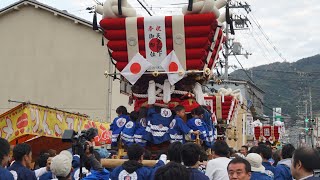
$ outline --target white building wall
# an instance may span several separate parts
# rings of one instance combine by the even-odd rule
[[[102,120],[106,120],[108,80],[103,75],[109,64],[106,47],[101,46],[101,34],[95,32],[89,27],[83,25],[77,24],[73,21],[53,14],[40,8],[37,9],[33,6],[21,6],[18,11],[8,13],[0,15],[0,114],[18,104],[8,103],[8,99],[22,101],[31,101],[31,102],[58,108],[73,112],[85,113],[96,119]],[[118,82],[112,84],[112,98],[114,102],[111,109],[115,110],[119,104],[128,104],[127,96],[120,94]],[[116,114],[112,110],[112,119]]]

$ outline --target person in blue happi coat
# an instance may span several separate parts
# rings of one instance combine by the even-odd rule
[[[129,118],[126,107],[122,106],[120,106],[116,109],[116,113],[118,114],[118,117],[115,118],[110,126],[110,130],[112,131],[112,146],[117,146],[118,138],[120,135],[125,125],[129,120]]]
[[[194,118],[189,119],[187,123],[188,126],[194,131],[198,131],[200,132],[200,136],[199,136],[202,141],[207,141],[207,138],[208,134],[205,122],[202,121],[203,116],[204,112],[203,108],[199,107],[192,110],[191,113],[193,117]],[[197,138],[194,135],[193,134],[191,137],[193,140]]]
[[[179,105],[174,108],[176,114],[175,118],[171,121],[170,126],[169,132],[170,136],[170,143],[177,142],[177,141],[183,143],[185,142],[185,135],[188,134],[199,134],[199,131],[194,131],[188,127],[186,123],[184,122],[182,118],[185,117],[185,110],[184,106],[180,105]]]
[[[147,119],[146,121],[148,110],[148,108],[144,107],[140,107],[139,112],[138,120],[136,124],[136,130],[134,134],[134,139],[135,143],[139,144],[140,146],[145,147],[146,145],[146,141],[147,140],[143,139],[143,135],[146,133]]]
[[[143,136],[144,139],[153,144],[160,144],[162,143],[170,140],[170,137],[168,132],[169,130],[169,126],[173,118],[173,116],[171,110],[167,108],[163,108],[156,106],[155,106],[148,109],[147,122],[146,132]]]
[[[128,122],[126,124],[121,133],[121,137],[123,144],[124,142],[125,147],[129,146],[134,143],[134,136],[136,129],[136,122],[138,118],[139,114],[138,112],[134,111],[133,110],[130,114],[130,118]]]
[[[214,138],[215,128],[213,124],[212,118],[212,114],[208,108],[207,106],[200,106],[202,107],[204,111],[203,118],[202,117],[203,122],[205,122],[207,130],[207,139],[205,143],[205,144],[207,147],[211,147],[212,146],[214,142]]]
[[[0,163],[1,161],[0,168],[0,179],[12,180],[14,179],[12,174],[6,169],[4,168],[7,166],[9,159],[10,145],[6,139],[0,138]]]
[[[164,154],[160,156],[159,160],[153,168],[145,167],[142,164],[144,152],[145,152],[144,148],[137,144],[133,144],[128,147],[127,152],[129,160],[124,162],[121,166],[116,167],[112,172],[110,176],[110,180],[117,180],[119,179],[124,180],[128,179],[135,180],[147,180],[151,179],[153,172],[156,168],[164,165],[166,161],[166,155],[164,155]]]

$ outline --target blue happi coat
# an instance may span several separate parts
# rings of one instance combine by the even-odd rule
[[[165,108],[161,108],[161,112],[159,113],[156,112],[155,108],[149,108],[148,110],[147,123],[146,132],[143,138],[148,141],[154,144],[160,144],[171,139],[168,133],[169,127],[170,122],[171,124],[172,117],[172,113],[170,109]]]
[[[134,139],[135,143],[139,144],[140,146],[145,147],[146,143],[146,140],[143,139],[143,136],[146,132],[146,127],[147,125],[146,118],[141,118],[136,124],[136,130],[134,134]]]
[[[184,135],[192,132],[194,130],[192,130],[188,127],[186,123],[184,123],[182,119],[178,116],[174,116],[176,117],[171,121],[170,126],[169,132],[170,136],[170,142],[172,143],[178,141],[182,143],[186,142],[185,141],[185,139]]]
[[[126,123],[126,124],[122,131],[121,136],[121,138],[124,144],[128,146],[129,146],[134,143],[134,136],[136,129],[136,123],[130,120]]]
[[[205,122],[204,123],[201,119],[197,118],[192,118],[188,120],[187,125],[194,131],[195,131],[199,130],[200,132],[200,136],[199,136],[201,140],[206,141],[207,135],[207,130]],[[191,137],[193,140],[197,138],[196,137],[195,135],[191,135]]]
[[[117,146],[117,140],[123,129],[125,125],[129,120],[130,119],[128,115],[121,115],[118,117],[116,117],[110,126],[110,130],[112,131],[112,146]]]
[[[214,138],[215,128],[214,128],[211,116],[212,114],[208,111],[205,109],[204,110],[204,115],[202,121],[203,119],[203,123],[204,121],[206,126],[207,132],[206,145],[206,146],[210,147],[212,146],[214,142]]]

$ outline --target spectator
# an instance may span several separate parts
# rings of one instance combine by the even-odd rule
[[[45,159],[42,160],[44,161],[40,163],[39,161],[39,168],[48,167],[50,167],[51,163],[53,157],[47,157],[46,159],[46,156],[41,157]],[[49,171],[47,172],[41,176],[40,175],[39,180],[44,180],[51,179],[53,176],[51,171]],[[43,160],[47,159],[46,160],[46,161]]]
[[[110,177],[111,180],[126,179],[132,179],[147,180],[151,179],[151,175],[153,171],[153,169],[145,167],[144,168],[142,162],[143,160],[144,148],[137,144],[131,144],[133,145],[129,146],[127,152],[129,160],[125,162],[120,166],[114,169],[111,174]],[[153,167],[155,168],[159,166],[163,166],[166,161],[166,155],[161,155],[160,159],[156,165]]]
[[[211,180],[223,180],[228,179],[228,176],[227,167],[230,161],[229,157],[228,159],[227,157],[229,153],[229,147],[225,141],[216,141],[213,146],[212,148],[213,152],[213,155],[214,159],[210,160],[207,165],[206,170],[206,174],[209,178]]]
[[[93,145],[89,142],[86,142],[89,144],[89,148],[86,149],[85,164],[85,168],[91,171],[87,174],[88,175],[81,180],[95,180],[95,179],[99,180],[106,179],[108,180],[110,175],[109,171],[102,167],[101,163],[101,159],[100,155],[97,151],[93,151],[89,149],[93,149]]]
[[[49,149],[48,152],[50,157],[55,157],[57,155],[57,151],[53,149]]]
[[[1,164],[0,169],[0,177],[7,180],[12,180],[14,179],[12,174],[6,169],[5,168],[8,163],[9,159],[10,145],[6,139],[0,138],[0,160]]]
[[[272,149],[268,146],[263,144],[258,146],[257,153],[261,156],[263,160],[262,164],[265,168],[265,173],[269,175],[270,177],[274,178],[275,169],[274,165],[273,167],[269,161],[270,158],[271,160],[272,153]]]
[[[77,180],[79,179],[80,169],[80,156],[78,155],[73,155],[72,166],[73,170],[71,174],[71,176],[72,180]],[[89,173],[89,171],[84,167],[82,167],[82,174],[85,175]]]
[[[251,167],[250,163],[246,160],[242,158],[236,158],[232,160],[231,160],[228,165],[227,169],[229,177],[230,180],[250,180],[251,176]]]
[[[290,144],[285,144],[287,145],[284,145],[281,152],[281,156],[282,160],[278,162],[278,165],[276,166],[274,175],[275,175],[274,179],[277,180],[292,180],[292,177],[290,169],[291,163],[292,158],[294,150],[295,150],[294,146]]]
[[[274,163],[272,164],[275,168],[276,167],[278,163],[281,159],[280,152],[280,150],[278,150],[274,152],[273,151],[272,158],[274,161]]]
[[[185,166],[184,166],[179,163],[173,162],[174,161],[170,162],[166,165],[161,167],[155,172],[155,176],[154,180],[189,180],[190,178],[190,173]]]
[[[251,180],[269,180],[273,179],[265,173],[265,169],[263,165],[262,164],[262,158],[259,154],[253,153],[249,153],[246,158],[246,160],[250,163],[251,167]]]
[[[320,155],[315,149],[304,147],[295,150],[293,155],[291,168],[291,172],[294,179],[299,180],[305,179],[306,180],[320,180],[320,177],[314,177],[313,173],[315,169],[320,169]]]
[[[146,160],[151,160],[152,156],[152,154],[149,150],[145,149],[143,159]]]
[[[13,175],[15,179],[24,180],[35,180],[50,170],[50,167],[44,167],[34,171],[31,171],[30,169],[32,162],[32,153],[31,146],[25,143],[21,143],[23,144],[18,144],[14,147],[13,152],[13,156],[15,160],[15,161],[8,169]]]
[[[168,154],[167,152],[168,158],[168,160],[173,161],[177,163],[181,163],[182,162],[181,158],[181,154],[182,144],[181,142],[173,142],[175,143],[171,143],[168,148]]]
[[[182,146],[181,154],[182,160],[184,164],[190,171],[190,180],[208,180],[209,178],[204,174],[200,171],[198,170],[199,166],[200,155],[201,153],[201,149],[199,145],[189,142],[191,143],[187,143]]]
[[[171,121],[170,126],[169,132],[171,141],[169,142],[173,143],[178,141],[179,142],[184,143],[185,141],[185,137],[183,137],[187,134],[191,134],[191,133],[195,134],[199,134],[198,130],[197,132],[196,130],[195,132],[187,126],[184,122],[182,118],[185,117],[185,108],[181,105],[179,105],[175,107],[176,117]]]
[[[56,180],[66,180],[70,179],[71,175],[72,167],[72,154],[68,151],[63,151],[58,155],[53,158],[52,159],[50,167],[51,170],[53,175],[56,177]]]
[[[248,152],[249,153],[257,153],[258,146],[253,146],[253,148],[252,146]]]
[[[242,155],[247,156],[248,152],[248,146],[245,146],[245,145],[241,147],[240,152]]]
[[[199,168],[198,167],[199,171],[200,171],[205,174],[207,164],[208,160],[208,156],[206,152],[206,150],[205,152],[202,148],[200,155],[200,159]]]

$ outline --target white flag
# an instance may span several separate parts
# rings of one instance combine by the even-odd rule
[[[144,73],[147,70],[153,65],[145,59],[140,53],[137,53],[127,65],[121,72],[120,74],[126,78],[132,85],[136,83],[136,82]]]
[[[184,78],[185,72],[185,71],[180,63],[178,58],[173,50],[162,62],[161,65],[166,72],[170,72],[166,75],[168,75],[168,79],[171,85],[173,85],[177,82]]]

